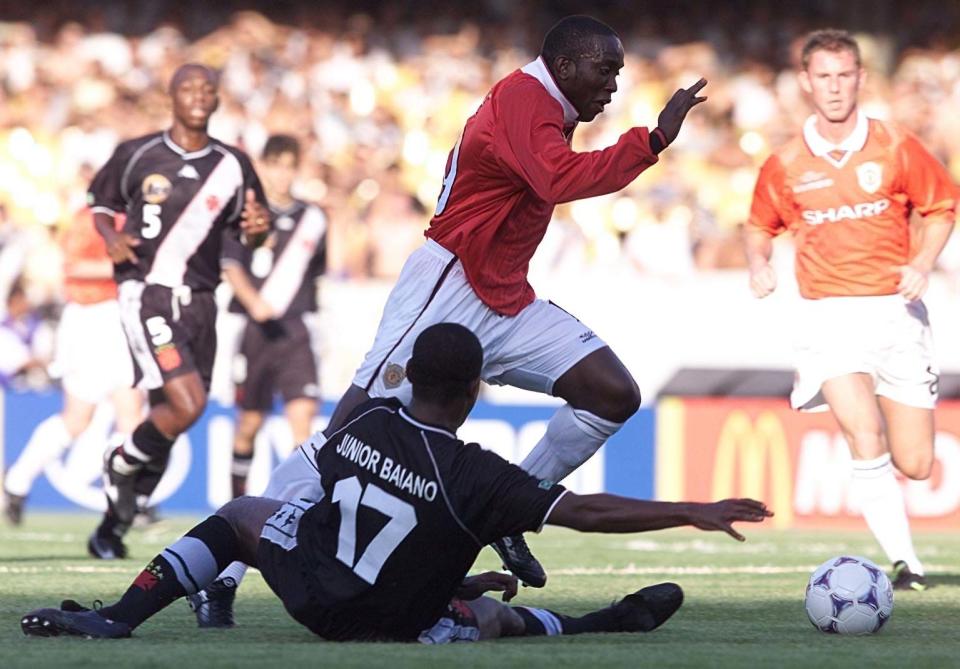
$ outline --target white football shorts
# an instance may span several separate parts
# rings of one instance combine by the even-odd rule
[[[939,369],[934,356],[933,339],[926,308],[922,301],[909,302],[899,295],[880,296],[834,297],[802,301],[798,311],[795,351],[797,372],[791,402],[795,409],[814,411],[827,409],[820,387],[826,380],[851,373],[867,373],[873,378],[876,394],[906,405],[933,410],[938,398]]]
[[[91,404],[96,404],[109,398],[115,390],[132,387],[134,375],[133,364],[121,322],[118,302],[112,299],[91,304],[68,303],[64,308],[57,328],[55,356],[51,368],[53,375],[60,378],[65,391],[77,398]]]
[[[489,384],[509,385],[551,395],[556,380],[587,355],[607,345],[603,340],[568,312],[548,301],[537,299],[514,317],[501,315],[482,302],[469,283],[459,260],[449,251],[430,239],[408,258],[385,306],[374,343],[352,381],[372,397],[395,396],[406,404],[411,398],[411,387],[405,376],[405,368],[417,336],[428,326],[442,322],[456,322],[470,329],[480,340],[485,355],[480,377]]]
[[[321,483],[321,477],[315,461],[316,452],[327,441],[322,432],[316,432],[305,442],[296,448],[272,471],[266,488],[260,496],[281,501],[300,500],[318,501],[323,499],[324,493]]]

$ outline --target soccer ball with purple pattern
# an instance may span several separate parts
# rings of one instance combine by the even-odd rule
[[[805,605],[808,618],[818,630],[827,633],[858,635],[872,634],[880,630],[891,616],[893,608],[893,590],[888,576],[871,561],[863,557],[839,556],[826,561],[812,573],[806,590]]]

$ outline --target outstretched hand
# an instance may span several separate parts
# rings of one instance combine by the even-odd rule
[[[475,599],[487,592],[503,592],[502,601],[509,601],[518,593],[518,579],[511,574],[491,571],[465,578],[456,595],[459,599],[470,600]]]
[[[732,526],[732,522],[761,522],[765,519],[774,515],[763,503],[756,500],[744,498],[745,499],[727,499],[712,503],[698,505],[692,524],[699,529],[710,531],[723,531],[738,541],[745,541],[745,537],[735,530]]]
[[[702,78],[689,88],[677,90],[662,110],[658,118],[658,126],[665,136],[668,144],[673,142],[679,132],[685,117],[692,107],[707,100],[706,96],[697,96],[707,83],[706,79]]]

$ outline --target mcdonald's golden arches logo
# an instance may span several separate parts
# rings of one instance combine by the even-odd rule
[[[738,409],[731,412],[727,418],[719,435],[713,471],[712,497],[717,500],[732,497],[749,497],[766,501],[776,513],[772,523],[776,528],[789,527],[793,520],[793,476],[787,439],[783,425],[772,411],[762,411],[753,422],[746,412]],[[768,474],[771,483],[770,490],[773,499],[764,499]],[[735,490],[735,473],[739,473],[739,489]]]

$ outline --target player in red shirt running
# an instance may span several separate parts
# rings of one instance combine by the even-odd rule
[[[496,84],[470,119],[450,155],[436,211],[426,235],[427,243],[410,256],[387,302],[373,346],[332,417],[330,429],[335,429],[355,406],[370,397],[396,396],[406,402],[411,393],[403,371],[418,333],[441,320],[462,323],[478,334],[487,354],[482,375],[486,383],[511,385],[559,397],[567,401],[550,421],[545,436],[520,465],[540,479],[560,481],[583,463],[638,410],[641,398],[636,381],[615,354],[592,330],[552,303],[538,298],[527,281],[528,263],[544,235],[556,204],[619,191],[658,160],[658,154],[674,140],[689,109],[707,99],[698,95],[706,80],[676,92],[659,115],[657,129],[629,128],[614,145],[598,151],[574,152],[569,145],[578,122],[591,122],[611,100],[623,62],[623,45],[612,28],[588,16],[570,16],[557,23],[547,34],[538,58]],[[520,536],[495,543],[505,565],[529,585],[542,586],[547,577]]]

